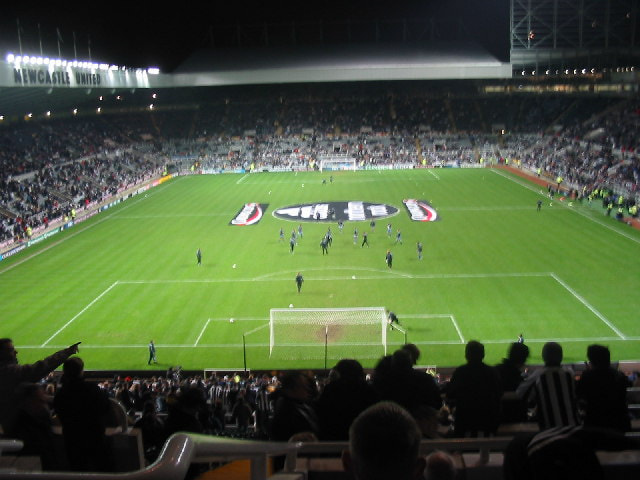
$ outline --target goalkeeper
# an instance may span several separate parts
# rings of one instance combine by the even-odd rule
[[[388,311],[388,319],[390,327],[393,328],[393,327],[394,322],[397,326],[401,325],[399,323],[399,321],[396,315],[393,311]]]

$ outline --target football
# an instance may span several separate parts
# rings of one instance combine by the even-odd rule
[[[230,318],[229,321],[230,323],[234,323],[234,318]]]
[[[291,304],[290,303],[289,308],[293,308],[293,304]]]

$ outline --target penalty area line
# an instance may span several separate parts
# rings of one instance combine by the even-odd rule
[[[570,293],[581,303],[595,315],[612,330],[622,339],[626,339],[625,335],[619,330],[603,315],[567,284],[562,280],[554,273],[551,273],[552,278],[555,280]]]
[[[118,284],[118,280],[109,287],[87,305],[78,313],[60,328],[41,345],[41,347],[46,347],[49,342],[65,329],[93,305],[105,295]]]
[[[196,340],[193,346],[196,347],[205,331],[212,319],[210,318],[208,318],[206,322]]]

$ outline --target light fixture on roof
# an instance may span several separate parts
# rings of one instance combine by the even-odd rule
[[[147,69],[147,73],[149,74],[156,75],[160,73],[160,72],[159,68],[155,67],[150,67]]]

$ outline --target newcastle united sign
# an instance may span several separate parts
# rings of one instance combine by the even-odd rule
[[[274,216],[281,219],[297,221],[362,221],[374,219],[381,219],[394,215],[398,212],[397,208],[387,204],[381,204],[358,201],[350,201],[346,202],[322,202],[307,204],[293,205],[277,209],[273,213]]]

